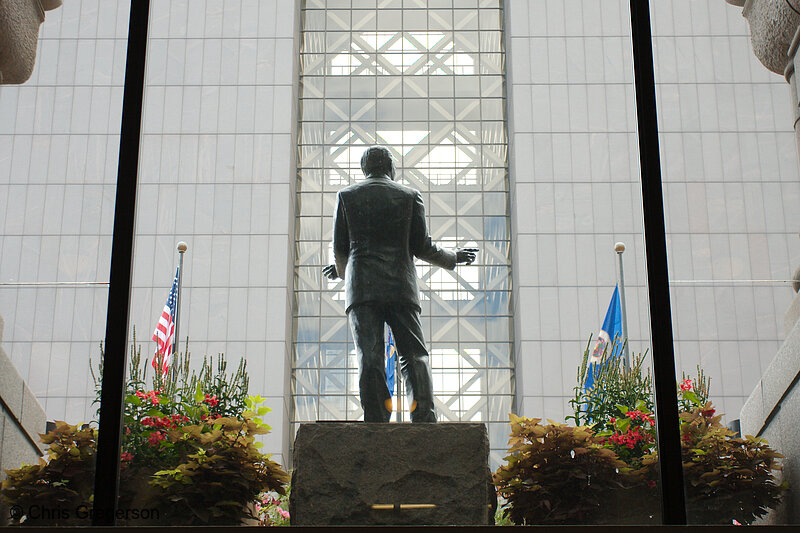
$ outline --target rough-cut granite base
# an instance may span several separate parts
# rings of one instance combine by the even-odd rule
[[[400,524],[475,525],[493,523],[496,500],[488,466],[489,443],[485,425],[476,423],[405,424],[352,423],[328,423],[302,424],[298,430],[293,451],[294,463],[290,509],[292,525],[379,525]],[[370,507],[374,504],[436,504],[433,509],[375,510]]]

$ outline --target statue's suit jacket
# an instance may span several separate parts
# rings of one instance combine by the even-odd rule
[[[375,175],[338,191],[337,195],[334,225],[333,246],[337,272],[345,281],[347,313],[355,305],[366,303],[391,303],[410,304],[420,310],[419,298],[414,258],[418,257],[434,265],[453,270],[456,264],[456,253],[433,244],[427,229],[422,195],[414,189],[397,183],[386,176]]]

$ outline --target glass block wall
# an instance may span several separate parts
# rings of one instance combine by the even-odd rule
[[[507,414],[512,408],[513,388],[509,227],[502,4],[499,0],[443,1],[425,0],[308,0],[302,5],[297,194],[293,387],[293,424],[318,420],[357,420],[362,414],[358,397],[358,366],[344,310],[343,281],[330,282],[321,275],[321,267],[333,262],[331,243],[335,192],[363,177],[358,162],[367,145],[385,145],[392,151],[398,166],[398,181],[422,192],[432,238],[447,247],[476,246],[481,249],[477,263],[450,272],[418,262],[424,331],[431,356],[437,409],[440,421],[485,421],[489,427],[495,462],[506,445]]]

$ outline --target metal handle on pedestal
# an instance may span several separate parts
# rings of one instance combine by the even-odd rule
[[[424,509],[430,509],[438,507],[436,504],[423,503],[421,504],[374,504],[370,506],[374,510],[401,510]]]

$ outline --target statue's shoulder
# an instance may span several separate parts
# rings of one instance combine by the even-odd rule
[[[420,194],[418,190],[412,187],[400,183],[394,182],[390,182],[399,190],[400,190],[407,195],[413,197]]]
[[[346,196],[355,191],[359,190],[363,185],[364,181],[358,181],[339,190],[338,193],[341,196]]]
[[[375,186],[392,189],[408,196],[415,196],[419,194],[417,190],[413,188],[388,179],[368,179],[358,181],[339,190],[338,194],[342,196],[348,196],[363,190],[366,189],[371,189]]]

